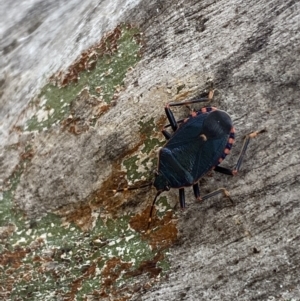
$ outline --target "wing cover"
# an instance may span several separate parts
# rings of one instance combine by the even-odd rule
[[[219,159],[222,155],[227,143],[231,127],[232,126],[230,118],[224,111],[223,113],[227,115],[230,121],[230,128],[227,123],[226,126],[222,125],[222,130],[218,129],[214,129],[216,118],[210,121],[211,118],[207,118],[210,113],[204,113],[188,119],[188,121],[182,124],[166,144],[161,150],[159,156],[159,170],[168,180],[171,188],[177,188],[185,186],[190,186],[196,182],[213,167],[217,165]],[[206,141],[199,135],[203,134],[207,137]]]

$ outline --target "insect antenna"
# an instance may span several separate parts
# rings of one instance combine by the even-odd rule
[[[127,187],[119,189],[111,190],[108,191],[114,193],[120,192],[123,192],[132,190],[136,190],[141,188],[153,186],[153,182],[151,182],[139,186],[133,187]],[[163,191],[158,191],[156,194],[151,206],[149,215],[147,228],[147,232],[149,235],[150,230],[149,230],[152,220],[153,209],[154,209],[156,201],[158,197]]]
[[[127,191],[141,189],[139,188],[149,187],[153,185],[153,183],[151,182],[149,183],[147,183],[136,187],[132,186],[134,187],[127,187],[119,189],[111,190],[109,190],[109,192],[113,192],[114,193]]]
[[[149,215],[148,223],[147,228],[147,233],[149,234],[150,232],[149,227],[150,229],[150,225],[152,221],[152,215],[153,211],[157,198],[162,192],[163,191],[158,191],[155,196],[154,200],[153,200]]]

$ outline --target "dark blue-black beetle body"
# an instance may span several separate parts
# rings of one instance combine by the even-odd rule
[[[231,148],[234,138],[234,132],[232,122],[230,117],[226,112],[212,108],[203,108],[201,111],[195,112],[191,117],[187,118],[175,132],[159,152],[159,160],[158,171],[153,184],[158,191],[164,191],[173,188],[181,188],[191,186],[197,184],[200,178],[213,168],[217,166],[225,157]]]

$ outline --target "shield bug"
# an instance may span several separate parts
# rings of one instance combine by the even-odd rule
[[[172,188],[179,189],[179,202],[181,208],[185,208],[185,195],[184,188],[193,186],[194,195],[197,200],[204,200],[221,193],[230,198],[228,191],[224,188],[220,188],[206,195],[201,197],[198,181],[211,170],[232,176],[237,174],[242,164],[244,156],[250,140],[265,130],[253,132],[245,136],[243,145],[235,167],[230,169],[219,166],[231,150],[235,137],[235,132],[231,118],[226,112],[213,107],[204,107],[197,111],[191,111],[190,115],[184,119],[176,121],[173,113],[170,107],[179,106],[187,106],[191,104],[212,100],[214,91],[212,89],[208,94],[208,98],[197,98],[189,101],[177,102],[170,102],[165,107],[165,111],[169,124],[163,127],[162,132],[167,141],[165,145],[159,151],[158,169],[153,182],[139,187],[131,187],[124,189],[115,190],[114,192],[126,190],[130,190],[152,185],[156,188],[157,192],[152,204],[148,224],[148,229],[151,222],[153,209],[158,196],[163,192]],[[172,133],[167,130],[170,126]]]

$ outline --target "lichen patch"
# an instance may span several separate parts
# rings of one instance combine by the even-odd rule
[[[93,126],[98,118],[109,109],[112,102],[117,99],[119,94],[124,88],[124,81],[127,71],[135,65],[139,60],[141,56],[143,46],[142,35],[137,28],[127,24],[118,26],[111,32],[104,36],[98,44],[94,45],[82,53],[78,59],[65,71],[60,71],[52,76],[48,84],[43,88],[38,96],[32,100],[27,110],[32,114],[31,118],[26,122],[25,131],[39,131],[48,129],[54,125],[62,124],[63,128],[68,130],[72,133],[79,134],[88,130],[90,126]]]

